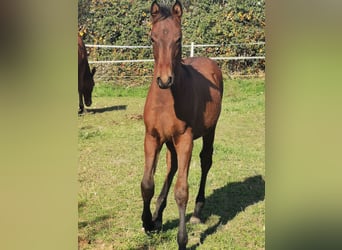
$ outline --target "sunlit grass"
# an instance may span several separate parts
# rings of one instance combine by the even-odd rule
[[[141,229],[142,201],[140,191],[140,182],[142,177],[144,161],[143,145],[144,131],[142,113],[148,86],[129,88],[98,84],[94,91],[93,104],[87,113],[78,118],[79,142],[79,239],[80,249],[177,249],[176,239],[178,220],[178,213],[173,196],[173,186],[171,189],[167,207],[164,212],[163,231],[148,237]],[[264,218],[265,209],[264,192],[264,129],[265,125],[264,106],[264,80],[226,80],[221,117],[217,127],[214,148],[213,166],[209,173],[206,190],[207,203],[203,213],[203,223],[196,225],[187,224],[189,237],[188,248],[193,249],[263,249],[265,245]],[[201,149],[201,140],[197,140],[193,151],[189,179],[190,190],[187,217],[192,213],[199,183],[200,169],[199,153]],[[153,211],[156,197],[160,191],[165,175],[165,147],[161,153],[155,177],[156,185],[156,193],[151,206]]]

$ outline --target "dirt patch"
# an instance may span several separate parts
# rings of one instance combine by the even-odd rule
[[[134,114],[130,115],[127,115],[127,118],[131,120],[142,120],[143,119],[143,115],[141,114]]]
[[[87,247],[91,244],[91,240],[86,239],[79,236],[78,239],[78,250],[79,250],[83,249]]]

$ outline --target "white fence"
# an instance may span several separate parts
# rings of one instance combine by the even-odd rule
[[[150,63],[154,61],[152,58],[141,59],[115,60],[115,53],[113,53],[108,57],[106,57],[104,61],[91,54],[88,59],[90,64],[96,65],[97,69],[98,69],[95,80],[100,81],[116,81],[118,78],[123,79],[129,79],[141,77],[151,77],[144,74],[135,75],[129,74],[129,75],[110,70],[108,67],[120,67],[115,65],[117,65],[143,63]],[[86,44],[85,46],[90,50],[117,49],[127,50],[146,49],[151,51],[148,54],[152,56],[152,46],[142,46],[100,45],[94,45]],[[265,60],[265,55],[249,56],[251,55],[240,55],[236,56],[207,56],[214,60],[220,61],[257,60]],[[202,56],[202,54],[195,53],[197,48],[204,48],[208,47],[215,48],[222,48],[222,45],[212,44],[196,44],[192,43],[189,45],[183,45],[182,48],[188,48],[189,52],[185,55],[190,57],[197,56]],[[225,45],[224,47],[231,47],[238,46],[236,47],[260,46],[264,52],[265,42],[255,42],[251,43],[233,43]],[[255,76],[248,74],[243,74],[242,76]],[[226,72],[224,73],[230,74],[230,72]],[[224,68],[223,71],[227,71]],[[112,66],[109,64],[113,64]]]

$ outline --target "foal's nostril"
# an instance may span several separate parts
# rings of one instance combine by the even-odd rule
[[[159,77],[157,77],[157,83],[160,88],[162,88],[163,84],[161,78]]]
[[[168,79],[167,85],[171,85],[173,83],[173,79],[174,78],[170,77]]]

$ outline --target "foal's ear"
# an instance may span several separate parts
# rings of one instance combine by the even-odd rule
[[[160,7],[157,2],[156,0],[152,3],[150,10],[150,11],[152,18],[156,17],[159,13],[160,9]]]
[[[179,18],[181,18],[183,11],[182,12],[182,7],[181,3],[177,0],[176,1],[176,2],[173,6],[172,10],[172,14],[178,17]]]

